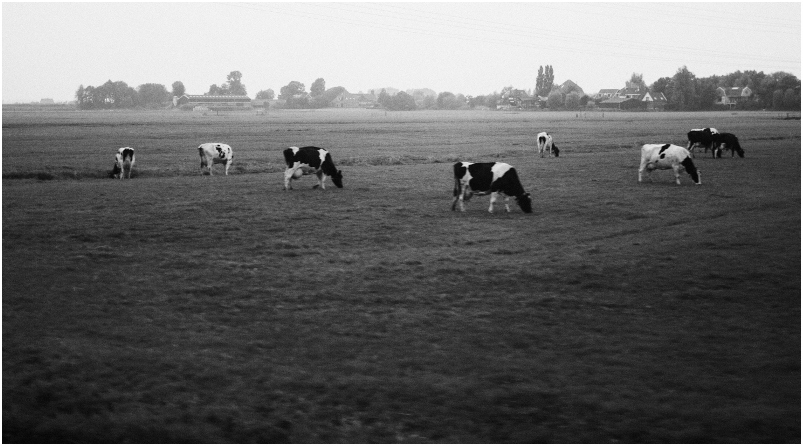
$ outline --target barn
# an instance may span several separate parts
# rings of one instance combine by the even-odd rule
[[[252,101],[248,96],[244,95],[183,95],[176,100],[176,106],[181,106],[188,105],[193,107],[205,107],[211,109],[248,109],[252,108]]]

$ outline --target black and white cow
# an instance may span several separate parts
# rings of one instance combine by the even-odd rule
[[[649,180],[652,171],[658,169],[673,169],[677,184],[680,185],[680,172],[682,167],[686,171],[697,185],[701,184],[700,172],[694,164],[687,149],[680,146],[669,144],[644,144],[641,149],[641,160],[638,177],[638,181],[642,183],[642,175],[645,169]]]
[[[129,147],[124,147],[119,149],[115,156],[115,163],[112,170],[111,175],[112,178],[121,179],[125,176],[126,165],[128,168],[128,173],[127,178],[130,179],[135,161],[135,156],[134,149]]]
[[[544,153],[545,151],[551,156],[559,157],[559,150],[557,146],[553,141],[553,137],[546,132],[542,132],[537,135],[537,146],[541,157],[544,157]]]
[[[529,193],[525,192],[515,169],[508,164],[499,162],[478,163],[464,162],[456,162],[454,166],[454,177],[455,181],[454,192],[454,199],[451,210],[456,210],[456,206],[459,200],[461,211],[465,212],[464,202],[469,200],[474,194],[479,196],[491,194],[489,212],[492,213],[494,204],[499,194],[505,194],[505,211],[510,212],[508,201],[510,196],[515,197],[517,203],[525,213],[532,213],[532,201]]]
[[[739,157],[744,158],[744,150],[742,149],[736,136],[730,133],[719,133],[714,135],[713,144],[712,157],[721,158],[723,149],[727,150],[731,150],[731,155],[733,158],[734,153],[738,153]]]
[[[322,148],[309,146],[305,147],[290,147],[284,150],[283,152],[287,167],[284,177],[284,190],[291,190],[291,180],[301,178],[301,176],[314,173],[318,179],[318,184],[312,187],[315,188],[320,187],[325,190],[325,181],[327,177],[331,177],[333,183],[339,188],[343,187],[342,181],[343,177],[342,172],[336,168],[331,156],[328,151]]]
[[[201,174],[203,175],[206,167],[210,177],[212,174],[212,168],[214,164],[225,164],[225,175],[228,175],[228,171],[233,159],[233,153],[232,149],[229,145],[220,143],[203,143],[198,148],[200,159]]]
[[[699,145],[704,146],[704,153],[706,153],[708,149],[712,147],[714,135],[719,134],[716,128],[702,128],[700,129],[693,129],[687,133],[688,143],[687,148],[690,152],[692,157],[694,157],[694,148]]]

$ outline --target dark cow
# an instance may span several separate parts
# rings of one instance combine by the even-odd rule
[[[125,176],[126,164],[128,167],[128,173],[127,178],[130,179],[135,161],[134,149],[129,147],[119,148],[115,156],[115,163],[112,170],[111,175],[112,178],[121,179]]]
[[[336,187],[343,188],[342,178],[343,180],[342,172],[336,169],[335,165],[329,152],[324,149],[311,146],[305,147],[290,147],[284,150],[283,152],[287,167],[284,177],[284,190],[288,190],[292,189],[290,184],[291,180],[301,178],[301,176],[314,173],[318,178],[318,184],[312,187],[315,188],[320,187],[325,190],[325,181],[327,177],[331,177]]]
[[[539,152],[540,156],[543,158],[545,150],[549,155],[554,155],[555,157],[559,157],[559,150],[556,144],[554,144],[553,137],[546,132],[542,132],[537,135],[537,145]]]
[[[228,176],[228,172],[233,160],[233,150],[229,145],[220,143],[203,143],[198,148],[200,159],[201,174],[203,175],[206,167],[210,177],[212,174],[212,168],[214,164],[224,164],[225,168],[224,173]]]
[[[480,163],[458,162],[454,164],[454,175],[455,183],[452,210],[456,210],[456,206],[459,200],[461,211],[465,212],[464,202],[469,200],[474,195],[483,196],[491,193],[489,212],[493,214],[493,206],[499,194],[505,194],[505,211],[510,212],[508,201],[510,196],[515,197],[517,203],[525,213],[532,213],[532,201],[529,193],[525,193],[515,169],[508,164],[499,162]]]
[[[734,153],[738,153],[739,157],[744,158],[744,152],[740,145],[737,137],[730,133],[719,133],[713,135],[713,144],[712,157],[721,158],[723,149],[727,150],[731,150],[731,155],[733,158]]]
[[[660,169],[673,169],[675,175],[676,183],[680,186],[680,173],[683,168],[697,185],[701,184],[700,172],[696,167],[690,157],[690,152],[686,149],[680,146],[669,144],[644,144],[641,149],[642,153],[640,166],[638,174],[638,181],[642,183],[642,174],[646,171],[649,180],[653,170]]]
[[[718,134],[717,128],[703,128],[701,129],[693,129],[687,133],[688,143],[686,149],[690,151],[692,157],[694,157],[694,148],[699,145],[704,146],[704,154],[710,148],[712,148],[713,140],[713,135]]]

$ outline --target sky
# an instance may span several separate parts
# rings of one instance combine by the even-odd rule
[[[605,88],[620,88],[636,72],[649,84],[662,77],[671,77],[684,65],[698,77],[727,74],[738,70],[785,71],[801,78],[801,3],[689,2],[682,3],[450,2],[445,3],[379,2],[365,3],[309,2],[73,3],[2,3],[2,102],[29,102],[52,97],[56,102],[73,100],[79,85],[98,86],[109,80],[123,81],[133,88],[146,83],[164,84],[169,92],[174,81],[182,81],[188,94],[204,94],[212,84],[222,85],[231,71],[240,71],[249,96],[270,88],[278,95],[280,88],[295,80],[309,88],[316,79],[323,78],[327,88],[341,86],[354,93],[390,87],[402,90],[421,88],[480,96],[511,86],[518,89],[534,89],[539,66],[552,65],[556,84],[570,79],[590,94]]]

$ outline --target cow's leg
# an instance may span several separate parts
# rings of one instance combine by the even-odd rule
[[[296,169],[294,168],[289,168],[285,170],[284,179],[284,190],[290,190],[292,189],[291,184],[290,184],[293,178],[293,175]]]
[[[227,160],[225,164],[225,169],[224,171],[225,175],[228,175],[228,171],[230,166],[232,162],[231,158],[230,160]]]
[[[638,181],[642,183],[642,176],[645,170],[647,165],[647,161],[646,159],[642,159],[638,172]],[[648,172],[648,178],[649,176],[649,170]]]
[[[491,192],[490,197],[490,203],[489,210],[488,208],[489,213],[493,213],[493,208],[495,200],[496,202],[497,197],[497,193],[495,192]]]
[[[505,196],[505,208],[507,213],[509,213],[510,212],[509,201],[510,196]]]
[[[465,201],[469,200],[471,198],[471,194],[468,191],[468,186],[467,184],[463,186],[462,185],[460,196],[459,194],[459,198],[460,208],[461,212],[465,212]]]
[[[678,164],[673,164],[672,167],[673,170],[675,175],[676,180],[676,184],[678,185],[682,184],[680,182],[680,165]]]
[[[322,171],[319,171],[315,173],[318,179],[318,184],[314,185],[313,189],[320,187],[325,190],[325,184],[324,186],[325,176]]]

